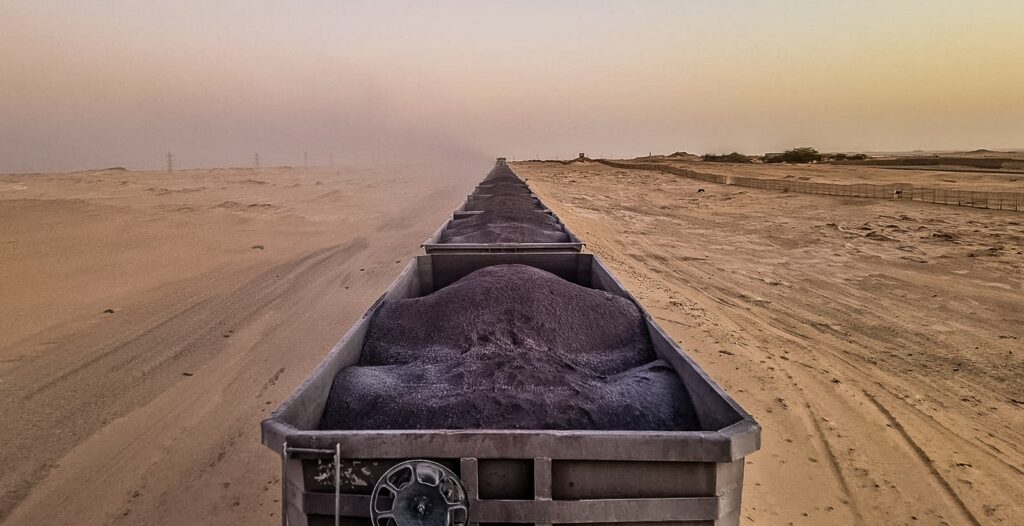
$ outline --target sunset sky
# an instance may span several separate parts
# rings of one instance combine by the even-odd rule
[[[0,0],[0,172],[65,170],[111,166],[158,168],[169,150],[183,167],[248,165],[257,151],[265,164],[301,164],[304,151],[315,164],[382,162],[421,159],[570,156],[577,152],[612,157],[681,150],[760,153],[806,144],[825,150],[1024,148],[1024,1],[704,1],[424,2],[211,0]]]

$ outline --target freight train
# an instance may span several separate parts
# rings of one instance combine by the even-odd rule
[[[414,258],[377,302],[357,321],[293,395],[262,423],[262,443],[281,456],[282,524],[295,526],[336,524],[387,526],[497,524],[739,525],[745,457],[760,447],[760,426],[671,339],[596,256],[582,252],[583,243],[540,200],[501,157],[461,207],[423,245],[426,254]]]

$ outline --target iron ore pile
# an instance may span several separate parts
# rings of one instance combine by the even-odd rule
[[[669,365],[655,358],[641,312],[630,300],[571,283],[542,270],[522,265],[499,265],[483,268],[438,291],[419,298],[385,302],[371,320],[359,364],[342,370],[335,378],[320,427],[326,429],[540,429],[675,430],[698,428],[685,388]]]
[[[441,233],[438,243],[480,244],[495,243],[563,243],[572,241],[563,226],[552,214],[542,211],[540,203],[531,193],[530,188],[505,166],[497,166],[470,197],[469,208],[482,212],[462,219],[453,219]]]
[[[499,195],[476,194],[471,196],[466,205],[465,210],[470,211],[484,211],[506,209],[521,211],[542,211],[542,206],[540,202],[537,198],[527,194]]]
[[[461,219],[452,220],[440,236],[440,243],[550,243],[569,242],[570,238],[561,225],[554,217],[541,211],[504,208],[490,210]]]
[[[421,297],[383,301],[370,320],[358,363],[340,370],[335,377],[318,427],[333,430],[467,429],[623,430],[695,430],[700,428],[689,394],[672,367],[655,356],[642,311],[632,300],[571,282],[536,267],[517,264],[499,264],[481,268],[436,291]],[[556,218],[532,208],[493,208],[470,218],[452,221],[446,232],[453,242],[490,243],[486,239],[545,239],[537,242],[558,242],[553,234],[565,234]],[[500,162],[483,182],[526,187],[505,164]],[[517,199],[529,195],[510,192],[494,199]],[[517,225],[502,230],[494,225]]]
[[[517,176],[511,168],[505,163],[498,163],[485,177],[481,184],[486,185],[498,183],[511,183],[521,185],[525,185],[525,182]]]
[[[493,184],[483,185],[479,186],[476,193],[480,194],[497,195],[527,195],[531,193],[527,186],[520,184],[508,182],[499,182]]]

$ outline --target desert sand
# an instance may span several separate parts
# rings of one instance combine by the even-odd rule
[[[259,443],[259,421],[291,393],[347,329],[383,291],[423,241],[465,197],[480,171],[408,167],[367,169],[271,169],[195,170],[170,173],[111,170],[66,174],[0,175],[0,432],[0,520],[6,524],[279,524],[279,459]]]
[[[764,427],[762,450],[748,458],[742,523],[760,525],[887,524],[1024,525],[1024,243],[1024,213],[964,208],[902,201],[795,194],[707,183],[655,172],[621,170],[594,163],[517,163],[513,167],[595,254],[599,254],[657,319]],[[738,165],[718,168],[749,176],[801,176],[812,172],[849,181],[851,168]],[[870,183],[874,169],[853,178]],[[907,173],[887,170],[889,178]]]

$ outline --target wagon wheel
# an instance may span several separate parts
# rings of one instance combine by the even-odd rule
[[[371,518],[374,526],[464,526],[468,524],[468,501],[465,489],[456,475],[445,466],[431,461],[421,460],[412,460],[399,463],[383,474],[374,487],[371,498]]]

